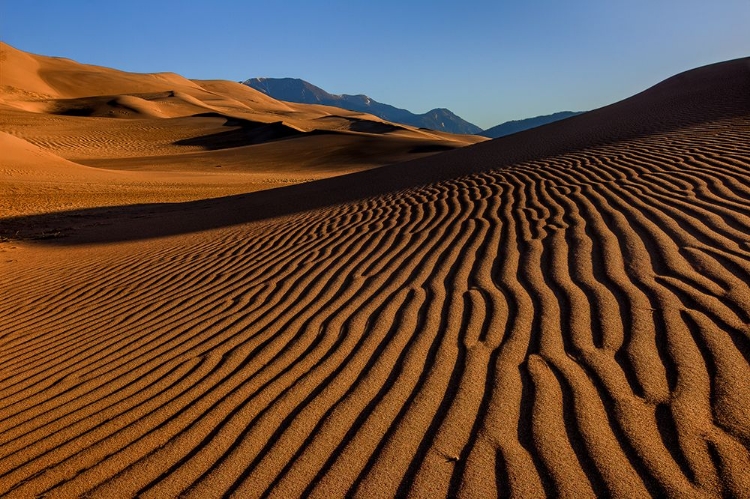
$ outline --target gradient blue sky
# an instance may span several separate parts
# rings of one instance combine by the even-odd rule
[[[587,110],[618,101],[679,72],[710,63],[750,55],[750,0],[614,0],[414,1],[232,1],[0,0],[0,39],[20,49],[41,54],[67,57],[83,62],[139,72],[173,71],[190,78],[241,80],[258,76],[303,78],[333,93],[365,93],[377,100],[420,113],[436,107],[446,107],[484,129],[505,121],[565,110]]]

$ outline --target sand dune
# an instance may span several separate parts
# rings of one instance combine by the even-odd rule
[[[421,157],[483,141],[482,137],[452,135],[393,125],[373,116],[330,107],[282,103],[237,82],[188,79],[171,73],[139,74],[79,63],[66,59],[29,54],[0,42],[0,132],[15,136],[62,159],[103,170],[119,170],[119,175],[93,175],[82,183],[64,183],[53,193],[45,183],[34,185],[29,175],[20,184],[18,176],[0,175],[0,180],[12,196],[0,201],[5,216],[101,206],[155,202],[175,202],[225,196],[329,177]],[[12,158],[0,155],[0,173],[18,169],[18,153]],[[31,155],[35,170],[45,177],[48,164]],[[124,175],[121,171],[137,171],[138,175]]]
[[[411,162],[276,190],[207,201],[30,215],[2,220],[5,225],[71,227],[62,238],[0,242],[0,492],[8,497],[177,497],[346,497],[490,497],[591,496],[746,497],[750,480],[750,59],[688,71],[622,103],[534,130]]]

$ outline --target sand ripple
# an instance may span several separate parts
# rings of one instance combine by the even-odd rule
[[[743,496],[750,487],[750,119],[740,116],[499,168],[276,219],[158,240],[71,250],[75,260],[63,267],[49,258],[22,265],[6,265],[0,278],[2,330],[0,346],[0,493],[8,497],[139,496],[338,497],[547,495],[583,496]]]

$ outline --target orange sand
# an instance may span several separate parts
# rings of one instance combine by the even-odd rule
[[[482,137],[433,132],[385,122],[374,116],[331,107],[283,103],[239,83],[224,81],[192,81],[171,73],[133,74],[63,59],[28,54],[0,42],[0,186],[4,194],[0,200],[0,214],[7,216],[38,214],[72,209],[156,202],[174,202],[219,197],[314,180],[421,157],[483,141]],[[99,172],[81,166],[97,167]]]
[[[226,118],[148,118],[155,141],[132,119],[70,117],[41,131],[20,125],[30,117],[3,109],[2,144],[15,155],[3,163],[4,181],[18,193],[9,206],[18,212],[0,224],[0,364],[0,494],[9,497],[217,497],[393,497],[592,496],[747,497],[750,482],[750,58],[701,68],[678,76],[618,104],[534,130],[410,162],[283,188],[200,201],[209,192],[242,191],[245,160],[235,157],[237,172],[204,172],[198,159],[181,169],[173,141]],[[241,147],[291,146],[280,167],[291,180],[337,170],[337,153],[294,143],[307,137]],[[186,187],[191,202],[158,205],[156,196],[170,182]],[[121,121],[108,133],[65,135],[87,119]],[[111,204],[95,196],[105,182],[120,182],[124,193]],[[187,145],[201,158],[231,150]],[[127,137],[134,160],[111,137]],[[151,169],[144,157],[162,158],[164,169]],[[37,188],[53,198],[25,202]],[[231,83],[214,83],[201,91],[218,92]],[[118,171],[102,170],[111,154]],[[42,81],[34,83],[34,92],[49,92]],[[148,174],[165,176],[142,187]],[[267,109],[287,104],[263,101]],[[417,140],[409,128],[403,140]],[[180,200],[170,188],[166,200]]]

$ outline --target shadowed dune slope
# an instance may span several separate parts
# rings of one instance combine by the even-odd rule
[[[750,490],[750,69],[746,59],[701,68],[678,76],[626,101],[558,123],[429,159],[252,195],[138,211],[70,213],[96,221],[68,238],[30,243],[2,243],[0,258],[0,492],[4,496],[276,497],[488,497],[593,496],[742,497]]]
[[[190,80],[171,73],[137,74],[63,59],[26,53],[0,42],[0,133],[11,135],[50,154],[44,157],[32,152],[22,159],[18,148],[11,154],[0,154],[0,182],[8,194],[0,199],[0,216],[48,213],[70,209],[153,202],[171,202],[221,197],[329,177],[418,158],[485,140],[481,137],[461,136],[393,125],[374,116],[326,106],[282,103],[240,83],[212,80]],[[120,170],[114,175],[98,175],[93,171],[76,185],[62,182],[57,191],[42,179],[57,162],[54,158],[68,160],[71,171],[84,172],[70,161],[103,170]],[[23,178],[10,172],[24,170]]]

